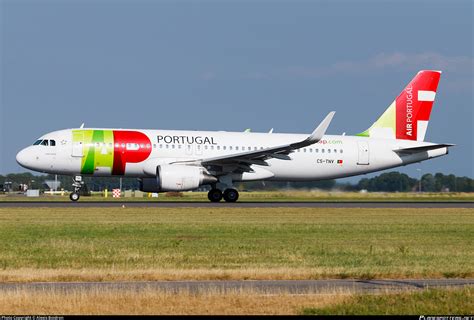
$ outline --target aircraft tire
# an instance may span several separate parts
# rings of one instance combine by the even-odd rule
[[[78,201],[80,197],[79,193],[74,192],[70,194],[70,200],[74,202]]]
[[[220,202],[223,196],[222,193],[222,191],[218,189],[211,189],[208,193],[208,199],[212,202]]]
[[[239,194],[237,190],[235,189],[226,189],[223,194],[224,200],[227,202],[235,202],[238,200],[239,196]]]

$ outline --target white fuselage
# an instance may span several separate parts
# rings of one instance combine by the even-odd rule
[[[49,140],[48,146],[40,144],[27,147],[17,154],[17,161],[26,168],[47,173],[73,175],[110,176],[115,175],[131,177],[153,177],[156,166],[184,160],[196,160],[234,154],[287,144],[305,139],[306,135],[267,133],[160,130],[85,129],[67,129],[46,134],[39,140]],[[406,140],[386,139],[378,139],[354,136],[326,135],[320,141],[310,146],[295,150],[285,159],[274,158],[266,160],[266,164],[262,165],[254,163],[250,165],[255,172],[231,176],[233,181],[263,180],[306,181],[339,178],[372,172],[413,163],[444,155],[448,152],[447,147],[404,155],[393,151],[397,149],[432,145],[431,143]],[[141,135],[127,139],[130,132]],[[119,157],[122,164],[117,164]]]

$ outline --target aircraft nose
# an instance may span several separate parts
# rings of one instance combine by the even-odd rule
[[[18,164],[24,167],[28,167],[29,157],[28,147],[24,149],[22,149],[16,156],[16,160]]]

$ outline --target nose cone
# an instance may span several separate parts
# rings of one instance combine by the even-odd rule
[[[16,155],[16,160],[18,164],[22,166],[22,167],[29,168],[29,165],[28,165],[31,161],[30,157],[30,153],[28,149],[29,148],[26,148],[22,150]]]

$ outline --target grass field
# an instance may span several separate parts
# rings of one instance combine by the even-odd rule
[[[236,314],[290,314],[320,315],[335,314],[342,315],[361,314],[384,315],[412,314],[469,315],[474,309],[474,288],[468,287],[461,289],[434,289],[412,292],[389,293],[372,295],[347,292],[311,293],[303,295],[294,295],[287,293],[265,294],[252,291],[212,292],[194,294],[187,292],[172,293],[146,289],[141,291],[105,290],[87,290],[67,292],[59,291],[15,291],[5,295],[0,295],[0,314],[164,314]]]
[[[405,292],[393,294],[370,295],[366,294],[362,295],[353,295],[339,302],[328,304],[322,307],[303,308],[302,313],[306,315],[411,315],[467,315],[472,314],[474,307],[474,287],[467,287],[462,289],[433,289],[414,292]]]
[[[240,196],[239,201],[271,201],[275,202],[294,201],[302,201],[306,202],[317,201],[346,201],[350,202],[357,201],[474,201],[474,193],[457,193],[453,192],[447,193],[386,193],[382,192],[372,193],[346,192],[298,191],[267,191],[265,192],[240,192]],[[110,196],[107,198],[100,196],[81,197],[80,201],[178,201],[199,201],[208,202],[207,193],[203,192],[184,192],[179,196],[173,196],[173,194],[160,194],[158,198],[147,198],[139,197],[123,198],[115,199]],[[24,196],[14,195],[0,195],[0,202],[5,201],[69,201],[68,194],[61,196],[50,196],[44,195],[38,198],[28,198]]]
[[[213,279],[309,279],[332,278],[387,278],[474,277],[474,209],[343,209],[297,208],[118,208],[0,208],[0,281],[67,281]]]

